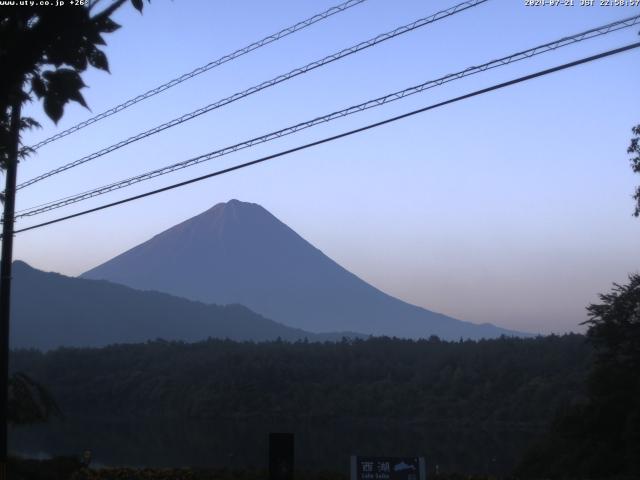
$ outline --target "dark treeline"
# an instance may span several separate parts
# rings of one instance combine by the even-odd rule
[[[406,419],[411,421],[476,426],[485,423],[511,424],[520,428],[543,428],[557,412],[584,401],[584,383],[591,360],[591,349],[580,334],[529,339],[506,338],[480,341],[442,342],[436,339],[417,341],[383,338],[326,343],[296,342],[240,343],[214,339],[192,344],[159,340],[142,344],[118,345],[97,349],[64,348],[44,353],[32,350],[15,351],[12,355],[12,370],[24,372],[48,388],[67,417],[163,417],[207,419],[214,418],[317,418]]]
[[[612,292],[600,295],[601,303],[590,305],[587,309],[589,314],[587,338],[594,349],[593,363],[588,374],[586,385],[587,401],[559,411],[546,436],[528,452],[518,471],[522,474],[534,478],[617,478],[640,479],[640,275],[634,274],[627,285],[614,284]]]

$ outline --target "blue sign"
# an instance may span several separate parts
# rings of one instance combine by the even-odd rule
[[[351,456],[351,480],[426,480],[426,465],[424,457],[375,457]]]

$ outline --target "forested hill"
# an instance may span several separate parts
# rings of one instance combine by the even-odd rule
[[[338,340],[344,335],[357,335],[349,333],[337,333],[315,334],[286,326],[266,318],[241,305],[208,305],[153,291],[140,291],[104,281],[85,280],[37,270],[17,260],[14,264],[14,280],[12,292],[12,312],[11,345],[20,348],[52,349],[63,346],[98,347],[118,343],[134,343],[159,338],[192,342],[206,339],[210,337],[262,341],[281,338],[293,341],[305,338],[318,341]]]
[[[15,351],[12,355],[12,369],[25,372],[50,389],[66,416],[114,416],[198,418],[234,417],[318,417],[378,419],[406,419],[415,422],[452,422],[473,426],[493,422],[539,428],[550,420],[558,409],[583,398],[584,381],[590,362],[590,348],[579,334],[526,339],[506,338],[479,341],[443,342],[436,339],[415,341],[381,338],[330,343],[238,343],[220,340],[210,340],[193,344],[160,341],[131,345],[118,345],[95,349],[66,348],[44,353],[32,350]]]

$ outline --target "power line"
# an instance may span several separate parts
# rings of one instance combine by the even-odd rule
[[[547,69],[482,89],[400,115],[396,116],[355,129],[270,155],[248,162],[220,170],[204,175],[154,190],[76,213],[14,231],[15,234],[39,228],[126,203],[174,189],[245,168],[293,153],[359,133],[431,110],[477,96],[550,74],[640,47],[640,41],[622,47]]]
[[[151,129],[128,138],[110,146],[17,185],[17,189],[23,188],[112,152],[132,143],[183,123],[204,114],[283,82],[378,44],[453,15],[486,2],[487,0],[468,0],[455,6],[397,28],[392,31],[378,35],[373,38],[320,59],[247,89],[174,119]]]
[[[143,93],[52,136],[41,141],[29,148],[36,150],[43,146],[80,130],[92,124],[126,109],[138,103],[199,75],[260,48],[306,28],[314,24],[362,3],[368,0],[349,0],[344,2],[277,32],[251,44],[221,57]]]
[[[629,27],[640,22],[640,15],[638,15],[556,40],[530,49],[519,52],[476,66],[432,80],[356,105],[251,139],[240,143],[217,150],[107,185],[70,196],[35,206],[19,211],[16,218],[32,216],[69,205],[185,168],[247,148],[292,134],[305,129],[359,112],[386,104],[446,83],[491,69],[500,67],[569,45],[625,28]]]

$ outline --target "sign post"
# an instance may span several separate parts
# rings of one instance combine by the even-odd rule
[[[294,468],[294,433],[269,433],[269,480],[293,480]]]

